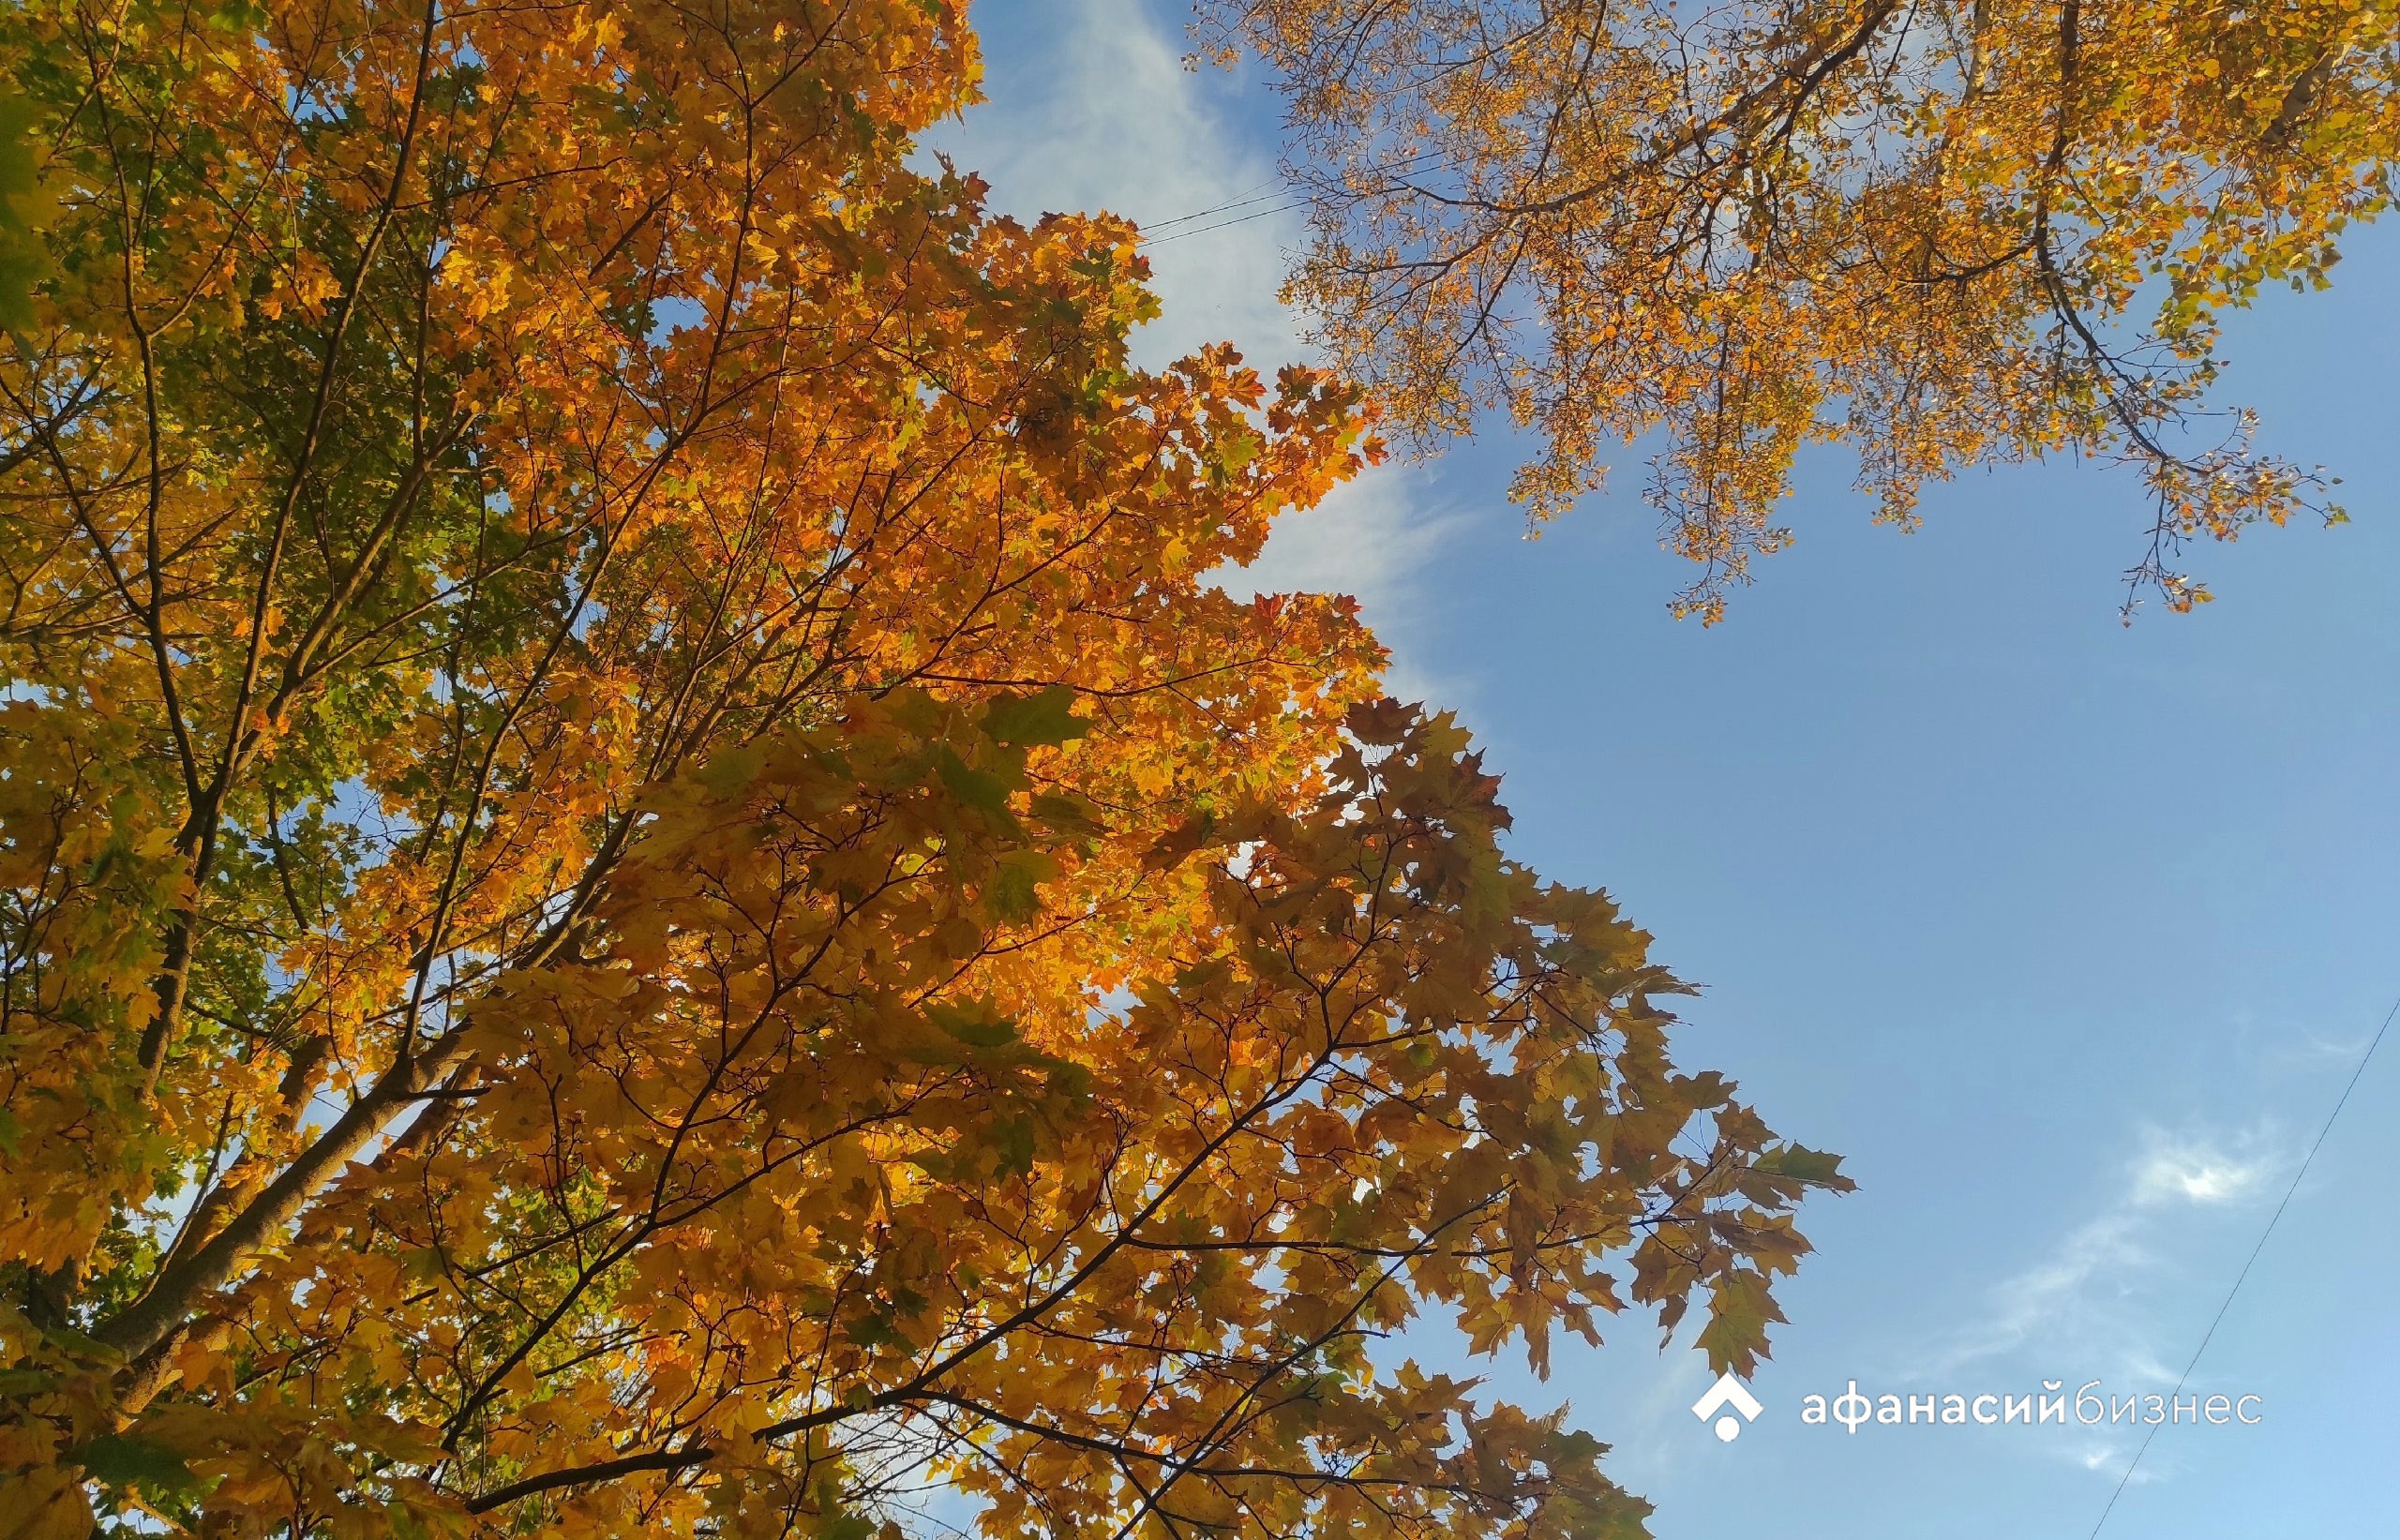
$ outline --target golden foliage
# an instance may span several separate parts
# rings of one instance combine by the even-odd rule
[[[1485,1348],[1547,1342],[1623,1306],[1738,1297],[1708,1338],[1720,1363],[1764,1352],[1761,1285],[1804,1251],[1790,1209],[1834,1164],[1775,1141],[1718,1076],[1672,1069],[1655,997],[1676,988],[1603,896],[1542,886],[1501,855],[1495,789],[1451,723],[1375,700],[1380,653],[1345,600],[1228,597],[1206,578],[1380,452],[1358,392],[1297,367],[1268,383],[1222,348],[1152,373],[1128,364],[1126,335],[1154,309],[1127,225],[989,218],[971,177],[911,163],[913,132],[972,97],[974,48],[954,9],[912,1],[412,9],[330,0],[202,7],[65,3],[11,10],[0,47],[46,144],[45,272],[0,372],[7,697],[0,732],[0,1514],[24,1536],[161,1525],[216,1535],[895,1533],[927,1482],[968,1493],[987,1533],[1283,1533],[1305,1523],[1409,1536],[1629,1533],[1642,1509],[1598,1475],[1591,1439],[1367,1353],[1372,1339],[1436,1308]]]
[[[2343,230],[2389,207],[2400,131],[2400,12],[2390,0],[1986,0],[1602,4],[1596,0],[1214,0],[1206,37],[1215,49],[1253,48],[1282,76],[1316,237],[1292,289],[1321,312],[1335,359],[1375,385],[1401,425],[1429,438],[1465,430],[1478,409],[1497,406],[1546,445],[1513,488],[1538,521],[1595,486],[1608,444],[1663,431],[1651,488],[1672,547],[1702,566],[1678,610],[1719,618],[1726,590],[1791,536],[1774,518],[1803,445],[1850,443],[1883,521],[1912,526],[1924,485],[1972,463],[2060,454],[2116,456],[2139,465],[2156,503],[2149,550],[2130,574],[2128,606],[2147,590],[2183,610],[2209,594],[2168,564],[2183,540],[2314,511],[2338,521],[2323,475],[2252,452],[2250,414],[2210,410],[2220,315],[2271,284],[2322,288]]]

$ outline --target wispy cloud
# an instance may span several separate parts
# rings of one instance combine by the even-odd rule
[[[2009,1353],[2038,1334],[2056,1335],[2074,1329],[2075,1323],[2094,1314],[2122,1294],[2128,1271],[2151,1260],[2138,1237],[2139,1219],[2131,1206],[2120,1206],[2080,1224],[2062,1239],[2048,1257],[2015,1275],[1994,1292],[1990,1313],[1960,1329],[1952,1339],[1934,1353],[1928,1368],[1937,1376],[1972,1363]]]
[[[2191,1209],[2213,1209],[2252,1201],[2284,1161],[2262,1132],[2212,1134],[2145,1128],[2139,1151],[2124,1167],[2099,1209],[2065,1233],[2043,1258],[1992,1290],[1992,1309],[1934,1353],[1928,1367],[1941,1372],[2031,1346],[2048,1348],[2112,1343],[2118,1369],[2156,1380],[2161,1357],[2152,1351],[2142,1308],[2165,1275],[2168,1257]]]
[[[2138,1209],[2179,1200],[2203,1205],[2228,1203],[2249,1197],[2271,1174],[2273,1162],[2266,1156],[2255,1154],[2244,1157],[2200,1140],[2176,1140],[2152,1132],[2148,1148],[2136,1165],[2130,1200]],[[2255,1139],[2244,1143],[2255,1148]]]
[[[1462,705],[1463,682],[1439,675],[1407,646],[1409,612],[1432,598],[1428,585],[1435,559],[1446,543],[1459,536],[1463,519],[1418,508],[1404,469],[1385,467],[1337,488],[1317,508],[1287,515],[1276,527],[1261,558],[1247,569],[1227,568],[1216,576],[1221,586],[1240,599],[1261,592],[1326,591],[1348,593],[1359,599],[1366,620],[1394,654],[1385,682],[1394,695],[1448,706]]]
[[[1012,57],[1003,37],[985,86],[992,100],[933,142],[991,182],[994,206],[1029,219],[1048,210],[1112,210],[1158,232],[1146,252],[1164,313],[1135,339],[1138,361],[1155,367],[1213,342],[1231,341],[1262,371],[1308,355],[1302,318],[1276,297],[1291,254],[1302,237],[1302,221],[1281,192],[1272,146],[1224,117],[1220,78],[1183,67],[1183,40],[1169,19],[1132,0],[1051,0],[1036,8],[1042,41],[1038,60]],[[1394,464],[1341,487],[1317,509],[1286,516],[1253,566],[1221,574],[1222,585],[1240,597],[1262,591],[1335,591],[1358,597],[1367,620],[1396,655],[1389,682],[1395,693],[1458,703],[1456,683],[1432,678],[1409,640],[1409,615],[1426,598],[1425,576],[1459,521],[1426,504],[1422,478]]]
[[[2218,1280],[2198,1280],[2177,1265],[2194,1250],[2192,1240],[2207,1212],[2251,1213],[2266,1196],[2289,1156],[2265,1129],[2228,1133],[2141,1129],[2138,1151],[2117,1170],[2097,1208],[2059,1236],[2046,1253],[1990,1291],[1987,1311],[1933,1346],[1906,1375],[1918,1383],[1962,1382],[1962,1373],[1983,1365],[1996,1383],[2066,1376],[2070,1385],[2099,1375],[2113,1395],[2162,1392],[2174,1383],[2194,1342],[2163,1330],[2160,1305],[2172,1299],[2182,1307],[2168,1313],[2179,1326],[2198,1327],[2192,1314]],[[2123,1470],[2131,1436],[2113,1427],[2088,1428],[2062,1452],[2084,1468],[2111,1477]],[[2145,1466],[2135,1480],[2154,1480],[2160,1473]]]
[[[2173,1380],[2164,1360],[2174,1355],[2156,1341],[2149,1309],[2170,1278],[2169,1266],[2176,1242],[2189,1232],[2192,1211],[2246,1204],[2258,1196],[2285,1159],[2264,1133],[2171,1132],[2153,1128],[2141,1130],[2139,1150],[2122,1169],[2099,1208],[2061,1236],[2048,1253],[1992,1290],[1988,1313],[1961,1328],[1930,1356],[1929,1372],[1946,1372],[1975,1362],[2035,1349],[2132,1382]]]
[[[1131,217],[1161,237],[1146,249],[1166,313],[1136,340],[1137,354],[1152,366],[1171,361],[1206,343],[1230,339],[1253,360],[1270,366],[1300,352],[1299,319],[1276,298],[1289,252],[1301,238],[1301,218],[1282,206],[1272,143],[1254,141],[1225,118],[1203,77],[1183,67],[1181,38],[1147,7],[1126,0],[1052,0],[1035,8],[1044,25],[1039,58],[995,57],[985,85],[990,101],[936,142],[992,183],[994,206],[1029,219],[1048,210],[1109,211]],[[1224,214],[1193,220],[1185,217],[1221,207]]]

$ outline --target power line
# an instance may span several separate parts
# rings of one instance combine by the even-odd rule
[[[1167,244],[1187,237],[1216,232],[1262,218],[1297,211],[1310,207],[1313,200],[1300,199],[1217,222],[1180,230],[1161,236],[1146,236],[1137,244],[1143,247]]]
[[[1141,247],[1158,245],[1313,206],[1317,199],[1312,194],[1288,192],[1279,185],[1281,178],[1273,178],[1244,189],[1227,202],[1142,226]],[[1358,168],[1357,172],[1387,176],[1400,176],[1446,165],[1445,152],[1426,150],[1384,164]],[[1276,205],[1213,223],[1180,230],[1175,228],[1266,202]]]
[[[1193,212],[1142,226],[1145,234],[1282,196],[1280,177],[1271,177],[1238,192],[1233,200]]]
[[[2396,1000],[2367,1046],[2332,1110],[2183,1370],[2169,1397],[2179,1397],[2261,1252],[2395,1017],[2400,1017],[2400,1000]],[[2087,1540],[2095,1540],[2155,1436],[2159,1424],[2152,1423],[2094,1525]]]

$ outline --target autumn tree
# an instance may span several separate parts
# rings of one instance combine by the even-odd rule
[[[1495,787],[1450,720],[1378,700],[1379,650],[1343,600],[1228,596],[1206,579],[1380,451],[1358,392],[1298,367],[1266,382],[1225,349],[1139,371],[1126,337],[1154,308],[1128,225],[988,217],[974,179],[917,157],[911,135],[972,99],[974,43],[955,7],[909,0],[579,7],[32,1],[0,17],[0,61],[23,101],[40,249],[0,363],[0,1534],[180,1531],[228,1536],[908,1533],[938,1485],[988,1534],[1565,1537],[1637,1533],[1643,1507],[1600,1475],[1595,1441],[1376,1346],[1420,1316],[1535,1357],[1623,1308],[1705,1306],[1712,1359],[1745,1368],[1763,1348],[1803,1189],[1844,1185],[1828,1159],[1776,1140],[1719,1076],[1673,1069],[1660,1001],[1679,989],[1604,895],[1544,885],[1505,855]]]
[[[2256,450],[2250,413],[2213,404],[2220,318],[2271,285],[2323,288],[2345,229],[2389,207],[2400,139],[2400,12],[2390,0],[1736,0],[1697,7],[1663,0],[1207,0],[1201,37],[1212,52],[1255,51],[1275,71],[1288,100],[1293,175],[1311,213],[1313,241],[1291,279],[1339,366],[1373,383],[1402,426],[1433,441],[1495,410],[1544,445],[1513,486],[1538,521],[1596,486],[1611,446],[1658,431],[1650,491],[1672,547],[1702,566],[1677,608],[1714,620],[1753,560],[1789,540],[1776,515],[1803,445],[1848,444],[1882,520],[1912,527],[1925,486],[1972,464],[2058,455],[2130,460],[2146,479],[2153,512],[2126,605],[2152,591],[2179,610],[2210,597],[2175,561],[2182,544],[2309,512],[2338,520],[2328,477]]]

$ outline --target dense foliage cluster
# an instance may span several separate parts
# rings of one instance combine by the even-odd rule
[[[990,1535],[1351,1534],[1525,1540],[1634,1533],[1644,1509],[1598,1474],[1595,1442],[1376,1347],[1412,1318],[1450,1322],[1481,1350],[1596,1334],[1607,1311],[1705,1301],[1713,1358],[1747,1368],[1778,1316],[1766,1286],[1805,1250],[1790,1210],[1833,1162],[1777,1141],[1719,1077],[1672,1067],[1659,999],[1678,989],[1604,896],[1543,885],[1502,853],[1495,787],[1449,720],[1378,700],[1379,650],[1341,599],[1228,596],[1205,579],[1380,452],[1359,392],[1299,367],[1267,381],[1222,349],[1148,373],[1128,364],[1127,333],[1153,311],[1131,227],[1103,218],[995,219],[973,179],[916,157],[913,134],[972,97],[975,45],[955,7],[922,0],[717,0],[702,7],[31,0],[0,21],[31,155],[8,189],[21,283],[0,383],[0,1533],[80,1540],[95,1528],[234,1535],[900,1533],[937,1484]]]
[[[2140,467],[2154,503],[2147,547],[2131,569],[2128,606],[2147,591],[2183,610],[2210,595],[2172,563],[2182,542],[2310,512],[2339,519],[2325,475],[2253,450],[2249,413],[2212,407],[2220,317],[2268,285],[2323,286],[2344,229],[2390,207],[2400,144],[2400,9],[2390,0],[1737,0],[1701,6],[1654,0],[1209,0],[1211,45],[1257,51],[1283,83],[1316,239],[1294,279],[1341,365],[1374,384],[1401,425],[1438,439],[1499,407],[1547,445],[1515,486],[1538,519],[1598,485],[1602,457],[1616,442],[1663,431],[1651,488],[1672,546],[1702,567],[1680,606],[1714,620],[1756,557],[1786,543],[1775,514],[1804,445],[1846,442],[1884,520],[1912,525],[1924,486],[1971,463],[2057,454],[2121,457]]]

